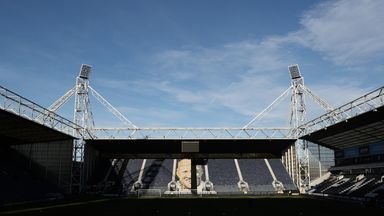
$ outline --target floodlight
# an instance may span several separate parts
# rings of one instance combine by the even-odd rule
[[[92,66],[84,64],[83,65],[82,63],[80,72],[79,77],[81,78],[88,79],[91,72],[91,70]]]
[[[301,76],[298,64],[294,64],[296,65],[292,65],[288,66],[288,69],[290,73],[292,79],[296,79],[301,78]]]

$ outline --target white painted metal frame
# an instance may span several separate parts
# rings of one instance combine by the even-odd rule
[[[249,190],[249,186],[248,184],[243,178],[240,166],[238,162],[238,159],[234,159],[234,161],[237,172],[239,179],[239,180],[237,184],[240,191],[241,191],[245,194],[247,194]]]
[[[93,96],[103,105],[113,114],[126,125],[130,128],[137,128],[137,126],[135,125],[130,121],[114,107],[95,90],[90,86],[89,85],[89,89],[90,89]]]
[[[328,127],[332,125],[343,121],[347,121],[351,118],[366,112],[373,111],[379,107],[384,106],[384,86],[383,86],[360,97],[331,111],[300,126],[301,127],[306,128],[306,132],[298,135],[303,136]],[[333,118],[336,114],[339,118]]]
[[[305,99],[304,95],[305,91],[302,87],[304,84],[304,78],[300,76],[295,78],[291,81],[292,85],[291,102],[291,113],[290,122],[291,126],[294,130],[295,137],[301,133],[305,132],[307,128],[300,126],[307,121],[307,115]],[[299,190],[304,193],[308,189],[310,180],[309,163],[309,158],[308,145],[305,140],[297,140],[295,146],[295,151],[296,155],[292,154],[292,149],[291,152],[292,156],[295,156],[295,160],[291,160],[292,163],[291,168],[293,168],[292,175],[291,177],[294,178],[293,176],[298,175],[298,182]]]
[[[27,119],[38,123],[68,135],[73,135],[73,131],[79,131],[79,136],[75,136],[78,138],[85,135],[81,133],[81,126],[80,126],[65,118],[25,98],[1,86],[0,87],[0,109],[7,111]],[[41,119],[36,118],[43,115],[45,117]]]
[[[133,128],[92,128],[88,129],[89,133],[93,136],[88,139],[294,139],[291,128],[286,127],[287,128],[217,128]]]
[[[246,124],[243,128],[244,129],[252,127],[253,124],[254,126],[256,122],[261,119],[267,114],[274,108],[283,101],[284,98],[288,95],[289,95],[290,90],[292,89],[292,85],[286,90],[278,97],[266,108],[253,118],[250,122]]]

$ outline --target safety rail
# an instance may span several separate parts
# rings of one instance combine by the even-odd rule
[[[1,86],[0,87],[0,109],[13,113],[19,116],[38,123],[61,132],[71,136],[77,136],[78,133],[80,137],[82,133],[82,127],[63,117],[19,95]],[[36,118],[43,115],[43,118]]]
[[[91,128],[87,130],[91,136],[89,139],[181,139],[185,140],[190,139],[294,139],[291,128]]]
[[[375,110],[379,107],[384,106],[384,86],[383,86],[360,97],[331,111],[300,126],[299,128],[305,129],[299,134],[300,137],[328,127],[337,123],[344,121],[346,121],[351,118],[364,113]],[[336,115],[339,118],[335,118]]]

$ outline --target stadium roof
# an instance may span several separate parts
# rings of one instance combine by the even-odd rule
[[[301,137],[302,139],[328,147],[334,149],[342,149],[351,147],[367,145],[380,141],[384,140],[384,106],[382,106],[373,110],[359,115],[351,118],[346,121],[340,122],[336,124],[330,126]]]
[[[54,141],[63,140],[73,139],[73,137],[35,122],[19,116],[7,111],[0,109],[0,134],[1,144],[5,144],[9,145],[16,144],[33,143]]]
[[[247,157],[254,158],[280,158],[282,151],[294,143],[297,139],[217,139],[195,140],[160,139],[156,140],[152,139],[136,139],[104,140],[98,139],[96,140],[86,140],[87,146],[91,146],[105,155],[113,155],[128,156],[131,158],[209,158],[243,158]],[[194,152],[183,151],[183,142],[197,142],[198,150]]]

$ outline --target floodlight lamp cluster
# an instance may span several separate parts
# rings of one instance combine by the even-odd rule
[[[88,79],[91,72],[92,66],[86,64],[82,64],[81,67],[79,75],[79,77],[84,79]]]
[[[292,65],[288,66],[288,70],[289,70],[291,78],[293,79],[297,79],[301,78],[301,75],[298,64],[294,64],[296,65]]]

